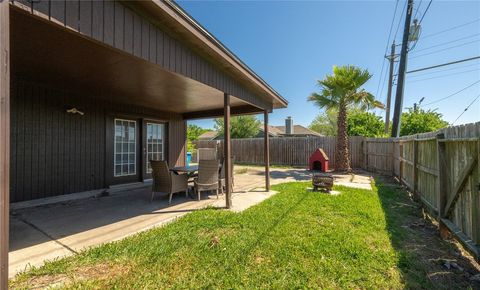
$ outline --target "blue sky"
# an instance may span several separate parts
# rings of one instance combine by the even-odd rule
[[[289,108],[274,111],[270,118],[271,125],[283,125],[286,116],[292,116],[296,124],[308,125],[319,112],[318,108],[306,101],[309,94],[317,89],[316,81],[331,72],[333,65],[353,64],[369,70],[374,75],[365,88],[377,96],[384,103],[386,96],[386,81],[379,83],[388,34],[396,1],[179,1],[180,5],[201,24],[213,34],[266,81],[289,101]],[[422,23],[422,35],[415,48],[411,52],[407,69],[414,69],[480,55],[480,21],[474,21],[480,19],[480,1],[444,1],[434,0]],[[410,107],[424,96],[423,105],[435,101],[480,80],[480,60],[476,60],[407,76],[404,103],[404,107]],[[461,113],[480,93],[480,82],[468,89],[443,101],[424,106],[429,109],[437,109],[447,121],[453,122]],[[480,100],[479,98],[455,124],[476,122],[480,120]],[[424,12],[429,1],[415,1],[418,19]],[[394,35],[405,2],[400,0],[393,30]],[[213,124],[211,120],[200,120],[192,123],[211,128]],[[473,23],[442,33],[436,33],[472,21]],[[403,18],[396,39],[400,43],[403,26]],[[389,67],[385,62],[384,71]]]

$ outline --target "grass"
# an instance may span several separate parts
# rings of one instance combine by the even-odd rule
[[[364,288],[376,289],[422,288],[431,286],[425,276],[425,271],[412,255],[402,249],[401,245],[407,237],[405,230],[399,223],[403,215],[413,208],[395,206],[406,198],[404,193],[380,185],[372,191],[336,186],[341,195],[333,196],[307,191],[309,183],[297,182],[273,186],[279,193],[271,198],[241,213],[234,213],[222,210],[208,209],[192,213],[164,227],[151,230],[126,239],[88,250],[76,256],[48,263],[43,267],[31,270],[16,277],[9,285],[13,288],[28,288],[34,285],[55,285],[61,288],[83,289],[88,288],[154,289],[169,288]]]

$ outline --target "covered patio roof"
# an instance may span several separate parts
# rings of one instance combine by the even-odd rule
[[[12,75],[20,75],[24,78],[72,91],[87,92],[110,101],[137,105],[163,111],[183,114],[186,119],[222,115],[224,103],[222,91],[185,76],[165,70],[160,66],[91,40],[38,18],[32,17],[20,9],[14,9],[11,14],[11,47]],[[231,95],[231,106],[232,114],[253,113],[264,112],[260,108]]]

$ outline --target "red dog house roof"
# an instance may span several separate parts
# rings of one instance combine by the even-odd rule
[[[317,148],[314,152],[309,158],[309,170],[317,170],[321,171],[326,172],[329,170],[328,166],[329,160],[328,156],[325,153],[322,148]]]

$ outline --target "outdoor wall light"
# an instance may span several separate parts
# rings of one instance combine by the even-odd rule
[[[84,112],[80,111],[75,107],[70,109],[69,110],[68,108],[66,112],[72,114],[78,114],[82,116],[84,115]]]

